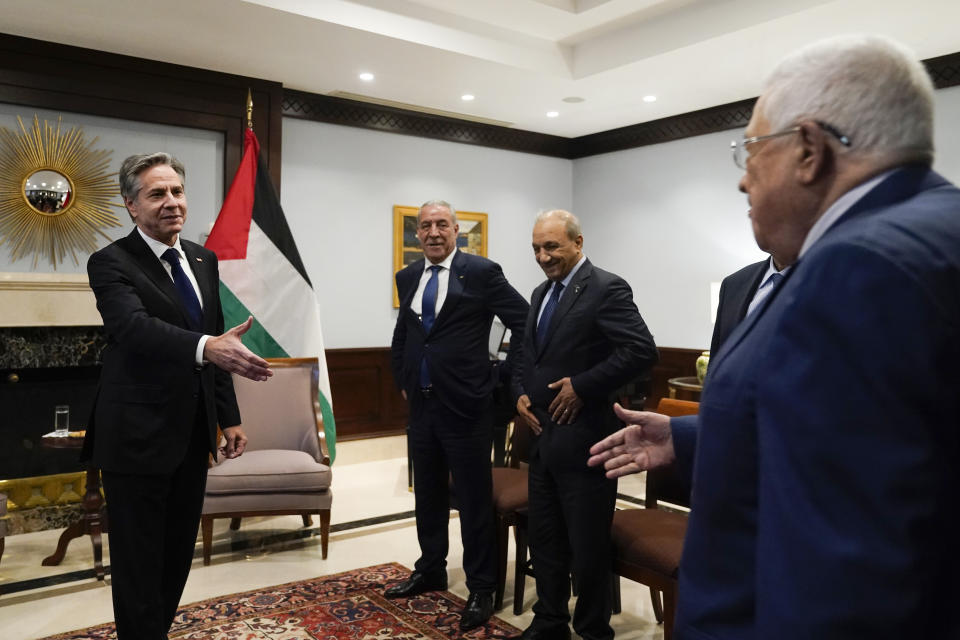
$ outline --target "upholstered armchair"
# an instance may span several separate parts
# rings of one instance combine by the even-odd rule
[[[210,564],[213,522],[217,518],[231,518],[231,529],[238,529],[242,517],[301,514],[305,527],[311,523],[311,514],[319,514],[322,558],[327,557],[331,505],[332,501],[330,459],[326,448],[318,399],[319,364],[317,358],[268,358],[274,375],[265,382],[256,382],[237,376],[233,379],[244,430],[249,440],[246,451],[239,458],[221,460],[209,469],[201,522],[204,565]]]

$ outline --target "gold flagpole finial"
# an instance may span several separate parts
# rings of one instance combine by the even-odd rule
[[[253,109],[253,104],[251,91],[248,87],[247,104],[246,102],[247,120],[247,128],[251,130],[253,129],[252,113]]]

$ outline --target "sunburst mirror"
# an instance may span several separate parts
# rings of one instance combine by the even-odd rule
[[[112,150],[93,149],[97,139],[87,142],[81,128],[75,126],[63,132],[59,117],[55,127],[45,120],[42,125],[35,114],[30,131],[18,116],[19,132],[0,127],[0,245],[7,244],[13,261],[32,254],[34,270],[40,257],[46,257],[56,269],[70,254],[75,264],[79,264],[78,253],[91,253],[97,249],[97,234],[110,241],[102,229],[121,225],[112,209],[123,205],[111,201],[119,197],[119,191],[109,169]]]

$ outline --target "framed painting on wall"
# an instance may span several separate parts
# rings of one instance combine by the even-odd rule
[[[417,219],[418,207],[395,205],[393,209],[394,219],[394,254],[393,270],[394,274],[406,266],[420,259],[423,255],[417,236]],[[487,213],[461,211],[456,212],[458,228],[457,249],[471,254],[487,257]],[[392,288],[394,309],[399,307],[399,298],[394,279]]]

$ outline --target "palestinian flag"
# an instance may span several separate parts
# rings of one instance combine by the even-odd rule
[[[254,319],[252,327],[242,338],[245,345],[261,357],[319,357],[319,400],[331,461],[335,456],[335,425],[317,300],[282,210],[276,191],[260,158],[260,147],[254,132],[248,129],[245,133],[243,158],[205,246],[217,254],[219,262],[221,302],[227,328],[242,323],[251,315]]]

